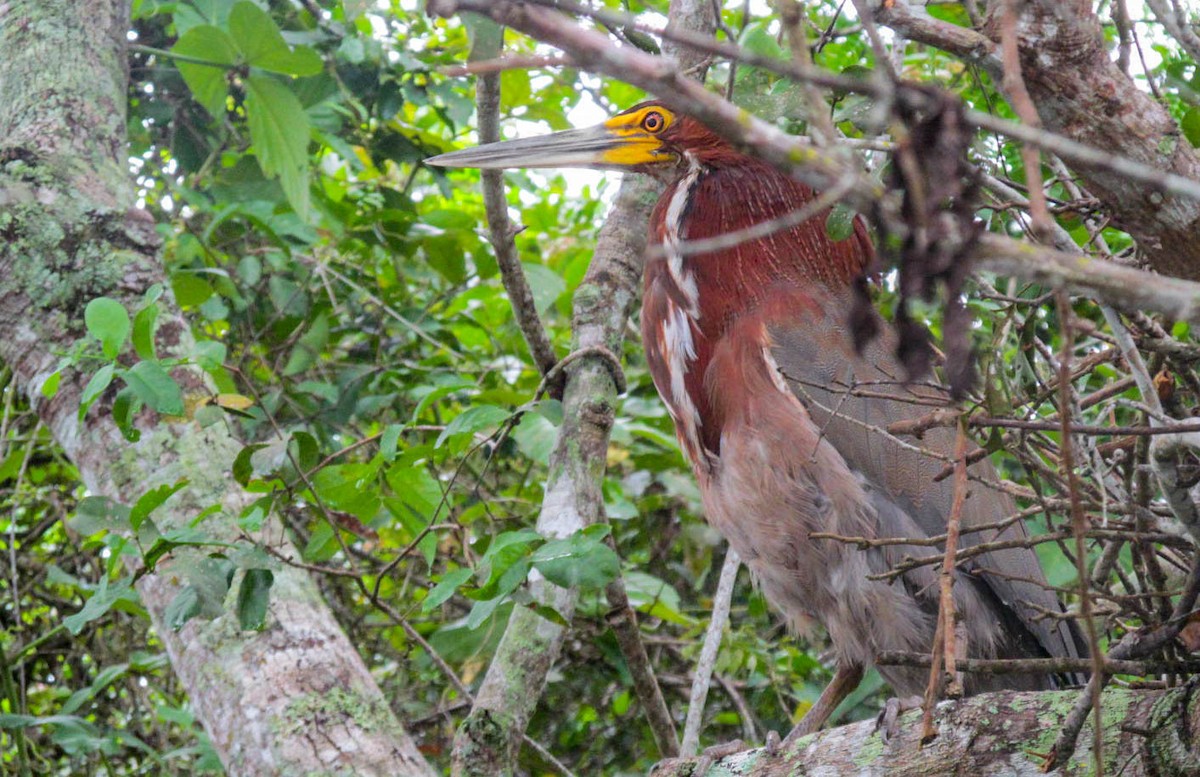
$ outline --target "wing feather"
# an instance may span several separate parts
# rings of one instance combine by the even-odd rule
[[[944,534],[954,495],[953,478],[936,479],[953,457],[955,430],[942,427],[932,429],[911,444],[885,432],[892,423],[916,419],[945,404],[946,392],[932,386],[906,386],[894,350],[894,337],[887,329],[860,354],[854,353],[845,324],[832,316],[807,311],[797,319],[768,326],[772,354],[783,377],[840,454],[872,486],[874,499],[886,501],[889,509],[878,509],[881,536],[901,537],[914,523],[927,537]],[[1017,625],[1025,628],[1051,657],[1077,657],[1087,652],[1073,622],[1044,617],[1041,611],[1062,612],[1057,596],[1045,586],[1045,576],[1033,548],[1011,548],[984,552],[965,565],[967,571],[980,580],[1017,616]],[[985,459],[971,466],[972,478],[962,512],[960,548],[1029,536],[1021,520],[1001,530],[970,531],[1016,514],[1016,506],[1009,495],[981,484],[978,479],[995,481],[997,476],[992,464]],[[916,453],[915,446],[928,452],[926,456]]]

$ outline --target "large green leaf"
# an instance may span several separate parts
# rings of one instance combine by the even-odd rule
[[[172,49],[173,53],[199,60],[203,60],[211,64],[177,61],[176,65],[196,100],[215,118],[224,115],[228,86],[227,77],[231,67],[238,62],[238,48],[226,32],[217,27],[209,25],[199,25],[190,29],[180,38]]]
[[[269,593],[274,581],[274,575],[269,569],[247,569],[240,585],[237,597],[236,610],[240,628],[244,630],[261,630],[265,624],[269,600]]]
[[[534,567],[553,583],[563,587],[601,588],[615,578],[619,571],[619,560],[615,552],[602,541],[585,533],[579,532],[567,538],[548,542],[533,553],[531,560]]]
[[[111,584],[106,576],[101,578],[100,584],[95,592],[87,601],[79,612],[64,618],[63,623],[71,633],[76,635],[80,633],[86,624],[102,616],[109,611],[116,602],[125,597],[133,596],[131,578],[123,578]]]
[[[454,418],[441,433],[435,443],[435,447],[439,447],[448,440],[467,435],[486,429],[496,427],[510,417],[511,413],[503,408],[491,405],[479,405],[469,408]]]
[[[302,46],[293,49],[286,44],[280,30],[270,15],[251,2],[244,0],[234,5],[229,17],[229,28],[232,39],[247,64],[272,72],[300,76],[310,76],[320,72],[322,68],[321,58],[312,49]]]
[[[184,414],[185,408],[181,391],[178,385],[161,364],[151,361],[140,361],[131,368],[121,373],[122,378],[144,403],[160,413],[179,416]]]
[[[85,309],[85,324],[90,334],[100,340],[105,356],[110,359],[116,358],[130,332],[130,318],[124,306],[112,299],[105,297],[100,297],[89,302]]]
[[[251,76],[247,81],[247,94],[245,105],[251,136],[262,172],[269,177],[278,177],[289,202],[300,218],[307,219],[309,204],[308,162],[309,122],[297,97],[286,86],[267,76]]]

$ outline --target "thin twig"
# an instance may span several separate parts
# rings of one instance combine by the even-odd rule
[[[680,752],[682,757],[691,757],[697,754],[704,709],[713,671],[728,618],[734,585],[740,565],[740,559],[736,552],[729,546],[722,569],[713,601],[711,618],[695,670],[689,698],[689,705]]]
[[[500,274],[517,322],[539,372],[544,376],[552,369],[558,360],[537,310],[533,295],[520,262],[514,239],[516,232],[508,216],[508,206],[504,191],[503,174],[500,170],[481,170],[481,177],[490,241],[493,247]],[[477,95],[478,131],[481,143],[491,143],[499,140],[500,75],[494,71],[479,76],[476,89]]]
[[[1070,432],[1070,423],[1072,402],[1070,376],[1070,363],[1074,347],[1074,332],[1069,322],[1070,302],[1066,293],[1060,292],[1056,297],[1060,320],[1064,322],[1062,329],[1059,371],[1059,410],[1062,421],[1060,449],[1060,465],[1071,503],[1071,527],[1074,540],[1076,572],[1080,588],[1079,592],[1082,620],[1092,662],[1092,676],[1087,687],[1093,708],[1093,752],[1095,775],[1103,777],[1103,724],[1101,712],[1101,697],[1104,681],[1103,657],[1093,615],[1087,563],[1087,550],[1085,536],[1088,529],[1087,519],[1079,499],[1079,489],[1074,466],[1073,438]],[[1074,750],[1073,741],[1056,741],[1056,750],[1061,744],[1065,749]]]
[[[1041,129],[1041,120],[1026,88],[1021,72],[1016,26],[1018,13],[1015,0],[1003,0],[1000,13],[1001,50],[1004,71],[1003,80],[1004,89],[1017,114],[1026,126]],[[1029,206],[1033,233],[1038,236],[1049,235],[1053,220],[1048,211],[1042,180],[1040,155],[1036,147],[1022,143],[1021,150],[1029,197]]]
[[[633,680],[633,685],[662,758],[670,758],[679,755],[680,745],[675,726],[650,662],[643,642],[640,637],[637,616],[629,601],[623,578],[618,576],[606,588],[606,593],[611,609],[606,620],[614,633]]]
[[[944,620],[943,636],[945,641],[943,652],[944,667],[947,680],[947,695],[952,698],[960,697],[964,691],[956,667],[956,642],[958,635],[953,589],[955,573],[955,556],[957,552],[962,511],[967,489],[967,467],[966,458],[967,436],[965,426],[960,424],[957,431],[955,447],[955,472],[952,504],[947,523],[945,553],[940,578],[940,598],[939,617]]]

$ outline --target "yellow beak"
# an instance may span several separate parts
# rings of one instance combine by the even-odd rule
[[[673,161],[675,154],[666,150],[659,137],[641,128],[636,121],[637,115],[621,114],[601,124],[590,128],[563,131],[545,136],[499,142],[427,158],[425,164],[442,167],[494,169],[533,168],[560,168],[564,167],[627,170]]]

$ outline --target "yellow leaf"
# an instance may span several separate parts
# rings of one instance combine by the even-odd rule
[[[253,400],[243,395],[232,393],[224,393],[216,395],[215,400],[216,404],[222,408],[234,410],[245,410],[254,404]]]

